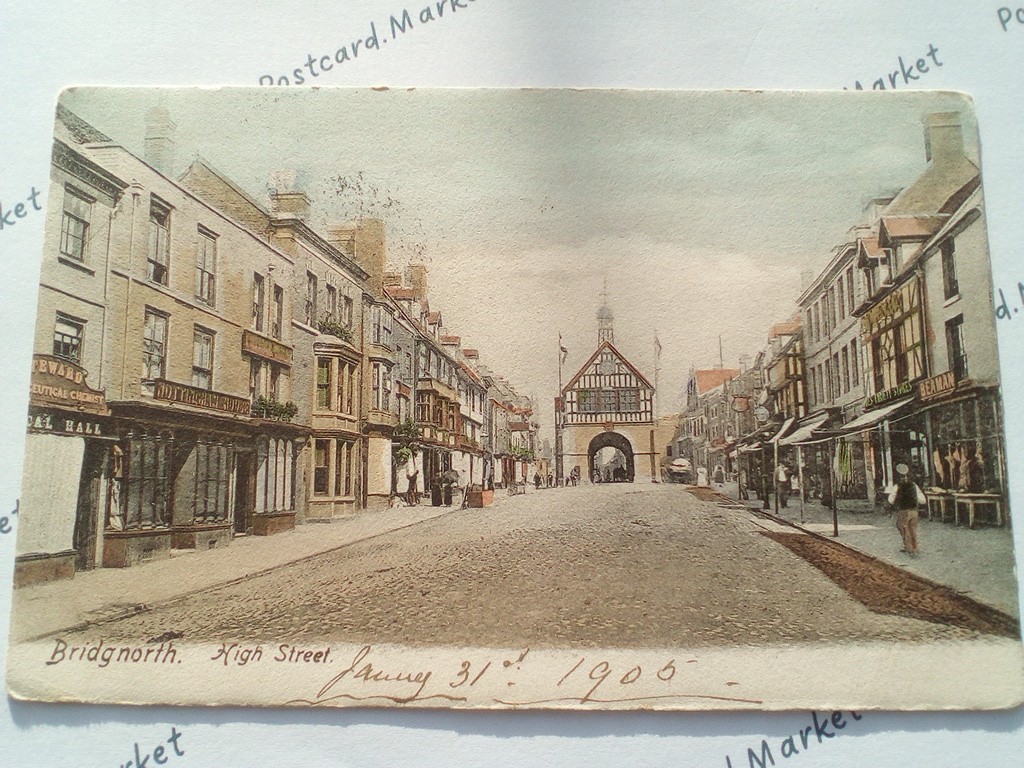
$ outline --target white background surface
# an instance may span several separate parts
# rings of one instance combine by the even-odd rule
[[[943,64],[920,78],[921,88],[962,90],[974,95],[978,116],[995,286],[1017,303],[1017,280],[1024,280],[1024,131],[1024,25],[1013,20],[1004,32],[997,17],[1001,2],[765,2],[574,2],[478,0],[425,26],[414,21],[425,2],[393,0],[327,3],[233,2],[34,3],[2,1],[0,8],[0,199],[6,210],[47,186],[54,103],[60,87],[72,84],[256,85],[261,74],[281,74],[303,65],[308,53],[326,54],[368,32],[372,20],[383,38],[390,15],[409,9],[416,28],[316,79],[317,85],[594,86],[835,89],[869,83],[897,69],[897,56],[916,61],[933,43]],[[870,713],[836,737],[785,760],[777,750],[782,739],[810,723],[810,713],[767,714],[435,713],[431,712],[234,710],[30,705],[0,701],[0,765],[121,766],[131,759],[136,741],[144,755],[178,728],[184,757],[171,757],[168,766],[238,766],[708,766],[748,766],[746,750],[768,737],[779,766],[1019,766],[1024,752],[1024,713]],[[30,355],[44,216],[33,212],[0,234],[0,514],[7,514],[19,494]],[[1024,317],[999,323],[1012,501],[1024,498],[1024,382],[1017,375],[1024,346]],[[7,635],[15,536],[0,536],[0,638]],[[1019,563],[1024,542],[1019,521],[1015,537]],[[828,676],[828,667],[805,670],[808,676]]]

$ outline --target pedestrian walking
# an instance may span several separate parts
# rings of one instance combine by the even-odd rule
[[[419,500],[418,485],[417,487],[419,470],[417,470],[411,473],[407,473],[407,480],[408,482],[406,496],[406,501],[409,506],[414,506],[418,504]]]
[[[547,478],[547,484],[549,488],[555,486],[554,476],[553,473],[549,472]]]
[[[535,490],[539,490],[541,486],[541,476],[539,472],[535,472],[534,479]]]
[[[790,488],[788,468],[784,463],[780,462],[776,470],[776,490],[778,500],[780,507],[785,508],[788,506],[788,497]]]
[[[920,487],[910,478],[909,467],[903,463],[896,465],[897,483],[888,489],[888,502],[897,510],[897,519],[896,526],[901,535],[903,543],[902,551],[915,556],[918,551],[918,542],[917,535],[919,515],[918,508],[927,503],[926,497]]]
[[[766,461],[761,472],[761,496],[763,504],[762,508],[766,510],[771,509],[772,474],[769,469]]]

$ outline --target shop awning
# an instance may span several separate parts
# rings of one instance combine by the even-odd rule
[[[746,445],[740,446],[738,450],[743,453],[750,453],[757,452],[761,451],[762,447],[761,442],[757,442],[750,445]]]
[[[915,397],[907,397],[885,406],[866,412],[857,418],[841,427],[835,434],[843,435],[865,430],[873,427],[900,409],[914,401]]]
[[[800,443],[809,439],[812,433],[827,421],[829,415],[825,414],[821,414],[810,418],[807,422],[800,426],[791,434],[779,440],[780,445],[790,445]]]
[[[792,417],[786,419],[782,426],[776,434],[766,441],[772,443],[779,442],[782,436],[786,434],[796,419]]]

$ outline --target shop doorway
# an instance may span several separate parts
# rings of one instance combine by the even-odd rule
[[[256,456],[254,452],[236,454],[234,517],[234,531],[236,535],[244,535],[251,531],[253,523],[252,518],[255,511],[255,496]]]
[[[95,441],[86,441],[78,493],[75,523],[73,535],[73,546],[76,552],[75,563],[75,570],[87,570],[95,567],[99,519],[99,509],[100,493],[107,453],[104,445]]]

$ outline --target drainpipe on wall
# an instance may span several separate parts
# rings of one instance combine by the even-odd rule
[[[134,179],[129,187],[133,199],[128,248],[127,280],[124,323],[123,328],[122,353],[122,368],[120,390],[120,398],[124,398],[125,394],[127,363],[129,319],[131,304],[130,300],[133,278],[134,232],[138,204],[144,187]]]

